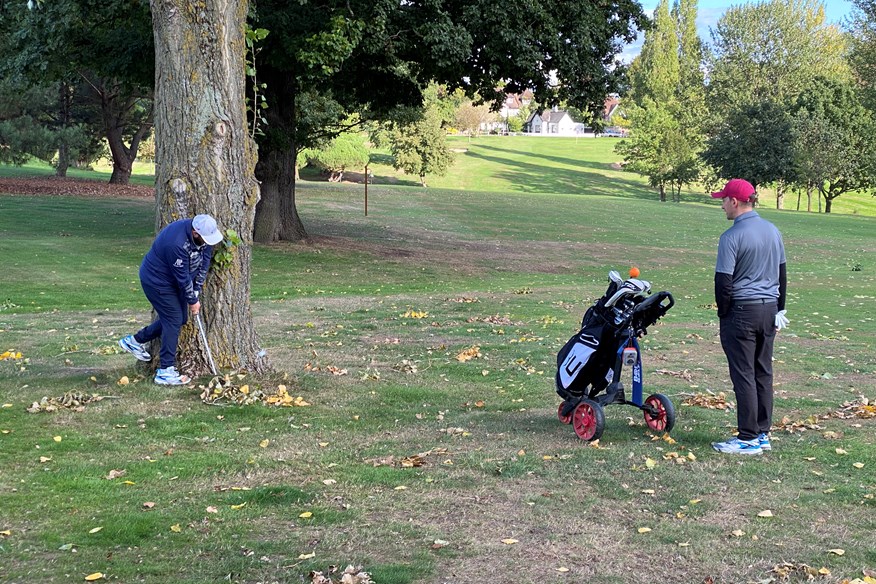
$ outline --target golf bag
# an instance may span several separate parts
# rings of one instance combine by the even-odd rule
[[[652,290],[649,282],[632,278],[622,281],[618,273],[613,270],[610,274],[611,282],[604,295],[587,310],[582,320],[581,329],[560,350],[557,357],[556,391],[564,400],[571,401],[583,397],[594,398],[614,381],[618,370],[618,356],[623,349],[631,344],[630,340],[647,334],[647,329],[666,313],[674,304],[671,294],[665,291],[648,296]],[[636,356],[639,348],[636,343]]]

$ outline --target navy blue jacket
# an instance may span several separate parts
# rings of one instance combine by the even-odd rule
[[[159,232],[151,248],[144,258],[140,268],[140,277],[142,284],[162,292],[173,292],[184,295],[188,304],[192,305],[198,302],[197,292],[202,288],[210,265],[213,248],[209,245],[196,246],[192,236],[192,219],[181,219],[169,224]]]

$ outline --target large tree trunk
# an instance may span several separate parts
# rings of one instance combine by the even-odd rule
[[[73,89],[69,83],[62,81],[59,88],[59,117],[60,126],[64,129],[71,127],[72,117],[72,105]],[[70,165],[70,149],[67,136],[65,134],[62,138],[58,148],[58,161],[56,167],[56,176],[61,177],[66,177],[67,171]]]
[[[228,267],[211,269],[201,297],[208,340],[218,367],[263,372],[268,368],[255,333],[250,301],[250,278],[254,214],[259,198],[259,187],[254,177],[257,150],[247,131],[244,97],[244,34],[248,0],[206,0],[196,3],[179,0],[151,0],[156,53],[156,77],[155,96],[157,229],[178,218],[204,213],[213,214],[222,230],[234,229],[243,241],[230,249],[232,258]],[[206,354],[197,337],[196,327],[190,324],[184,328],[179,347],[180,362],[188,373],[200,374],[207,371]]]
[[[266,66],[259,70],[268,85],[265,90],[270,106],[265,113],[267,126],[260,150],[256,174],[262,186],[261,192],[262,198],[256,211],[254,237],[257,242],[268,243],[280,240],[297,241],[309,241],[309,237],[299,216],[296,205],[296,182],[298,178],[297,159],[299,147],[296,141],[297,107],[297,88],[294,75]]]
[[[297,154],[295,150],[269,150],[267,146],[261,153],[256,170],[257,176],[261,182],[261,199],[258,205],[255,219],[254,240],[261,243],[268,243],[280,240],[300,241],[309,239],[297,211],[295,196],[297,172],[296,161]]]

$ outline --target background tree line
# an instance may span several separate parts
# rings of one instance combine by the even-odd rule
[[[711,44],[699,40],[693,25],[697,12],[695,0],[677,0],[670,9],[668,0],[660,0],[655,11],[653,27],[646,34],[642,52],[630,65],[630,91],[622,103],[631,126],[631,136],[616,147],[631,169],[646,176],[664,201],[668,190],[677,201],[682,186],[701,181],[709,189],[732,177],[744,177],[756,186],[770,186],[776,190],[778,208],[783,208],[787,191],[796,191],[798,210],[805,194],[805,209],[830,212],[832,202],[846,192],[872,189],[876,180],[876,127],[873,120],[876,40],[876,9],[872,0],[854,0],[854,11],[843,28],[826,22],[823,4],[817,0],[771,0],[731,7],[711,31]]]

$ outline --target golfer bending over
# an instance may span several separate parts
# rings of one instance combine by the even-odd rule
[[[213,247],[223,239],[214,219],[209,215],[202,214],[190,219],[182,219],[171,223],[161,230],[143,261],[139,272],[142,288],[158,316],[157,320],[139,331],[120,340],[119,346],[142,361],[150,361],[151,357],[142,344],[161,337],[160,366],[155,375],[154,382],[161,385],[182,385],[190,382],[190,378],[179,373],[175,367],[178,340],[181,328],[187,321],[189,309],[194,316],[200,312],[199,293],[204,284],[211,260]]]
[[[754,207],[757,195],[753,186],[743,179],[731,179],[721,192],[712,193],[712,197],[722,199],[722,208],[733,225],[720,236],[715,275],[715,294],[720,322],[720,340],[729,363],[729,371],[737,403],[737,436],[724,442],[711,443],[718,452],[748,455],[758,455],[771,448],[769,437],[773,407],[773,382],[772,355],[776,332],[789,324],[785,314],[786,286],[786,258],[781,234],[773,224],[759,216]]]

